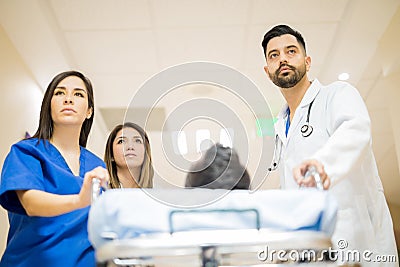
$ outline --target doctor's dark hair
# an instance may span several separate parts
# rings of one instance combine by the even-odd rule
[[[266,56],[266,49],[267,45],[272,38],[278,37],[287,34],[289,34],[295,37],[300,45],[302,46],[306,54],[306,46],[305,41],[303,37],[300,32],[299,32],[287,25],[277,25],[271,29],[265,34],[262,42],[262,46],[264,51],[264,55]]]
[[[185,183],[185,187],[199,187],[213,189],[226,189],[230,190],[235,189],[249,189],[250,185],[250,177],[245,167],[241,165],[238,155],[235,150],[217,143],[206,150],[200,159],[192,165],[192,169],[188,172]]]
[[[117,135],[119,131],[125,128],[132,128],[138,131],[144,143],[145,152],[143,164],[142,164],[140,173],[140,177],[135,177],[135,181],[137,185],[141,188],[153,188],[153,181],[154,171],[152,163],[151,151],[150,144],[148,136],[143,128],[136,124],[132,122],[124,122],[126,123],[115,126],[109,135],[108,139],[107,139],[104,157],[104,161],[106,164],[110,177],[110,188],[120,188],[120,181],[117,174],[117,167],[114,158],[113,144]]]
[[[60,73],[54,77],[48,86],[44,95],[41,107],[39,123],[38,129],[32,138],[44,139],[50,140],[53,134],[53,120],[51,116],[51,101],[55,90],[60,82],[64,79],[71,76],[75,76],[81,79],[85,85],[87,91],[88,101],[88,108],[92,110],[91,115],[89,119],[85,119],[81,128],[80,136],[79,141],[79,146],[86,147],[88,136],[90,132],[93,122],[94,114],[94,101],[93,88],[91,83],[89,79],[81,73],[77,71],[67,71]]]

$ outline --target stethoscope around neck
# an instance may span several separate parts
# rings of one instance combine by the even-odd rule
[[[303,125],[300,130],[303,137],[308,137],[312,134],[313,130],[313,128],[309,123],[310,113],[312,105],[313,104],[315,99],[309,104],[307,115],[306,124]]]
[[[279,137],[277,133],[275,136],[274,148],[273,161],[271,165],[268,169],[269,172],[274,171],[277,169],[280,162],[282,151],[283,143],[279,139]],[[313,104],[315,99],[309,104],[307,115],[306,122],[300,129],[300,131],[303,137],[309,137],[313,132],[313,127],[309,124],[311,110],[312,104]]]
[[[277,133],[275,136],[274,146],[273,161],[271,165],[268,169],[268,172],[274,171],[277,169],[280,162],[282,150],[283,143],[279,139],[279,137]],[[280,146],[278,145],[280,142]],[[279,149],[279,153],[278,151]]]

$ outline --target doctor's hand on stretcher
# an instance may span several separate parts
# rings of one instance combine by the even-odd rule
[[[16,193],[28,216],[36,216],[49,217],[63,214],[82,208],[89,206],[91,204],[92,190],[92,181],[95,177],[100,180],[102,186],[106,187],[109,180],[109,175],[107,170],[102,167],[96,167],[96,168],[86,173],[85,174],[83,184],[78,194],[60,195],[39,190],[17,190]]]
[[[330,179],[324,169],[323,164],[316,160],[305,160],[301,164],[293,169],[293,176],[297,184],[301,187],[319,187],[320,184],[321,189],[327,190],[330,186]],[[312,171],[313,169],[319,175],[313,175]]]

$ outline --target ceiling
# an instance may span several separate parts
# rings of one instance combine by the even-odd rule
[[[66,69],[78,69],[87,74],[94,84],[96,104],[107,126],[111,128],[123,117],[127,107],[131,107],[132,98],[146,81],[161,71],[183,63],[197,61],[214,62],[228,66],[249,77],[267,98],[272,114],[277,114],[283,102],[280,92],[268,81],[263,70],[264,60],[260,43],[264,34],[270,27],[279,23],[289,24],[300,31],[306,39],[308,53],[312,58],[311,78],[317,77],[323,83],[334,81],[340,72],[348,72],[351,76],[349,82],[356,85],[367,104],[372,119],[374,143],[374,148],[387,195],[391,202],[400,204],[400,196],[396,193],[400,187],[400,177],[392,129],[386,126],[391,124],[383,95],[377,85],[382,78],[384,66],[379,61],[377,50],[381,39],[394,19],[399,17],[400,0],[290,0],[286,1],[258,0],[94,0],[0,0],[0,22],[38,84],[43,89],[55,74]],[[213,89],[193,86],[181,94],[160,102],[156,109],[160,122],[154,123],[154,131],[162,122],[164,116],[183,101],[206,95],[212,96]],[[395,65],[400,66],[399,50],[395,49]],[[143,107],[132,107],[137,114],[145,114]]]

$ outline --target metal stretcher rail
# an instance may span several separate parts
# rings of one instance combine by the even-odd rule
[[[208,267],[241,265],[270,264],[295,262],[287,256],[287,261],[278,258],[277,251],[297,251],[299,256],[304,251],[314,251],[315,255],[314,259],[298,258],[297,262],[316,262],[317,258],[325,260],[321,254],[331,246],[330,239],[320,232],[311,231],[281,232],[264,229],[259,230],[251,229],[243,230],[222,230],[179,232],[171,234],[160,234],[144,235],[137,238],[111,241],[96,251],[98,266],[175,266],[199,266]],[[271,254],[265,261],[260,259],[260,253],[275,253],[275,255]],[[111,261],[113,265],[108,265]]]

